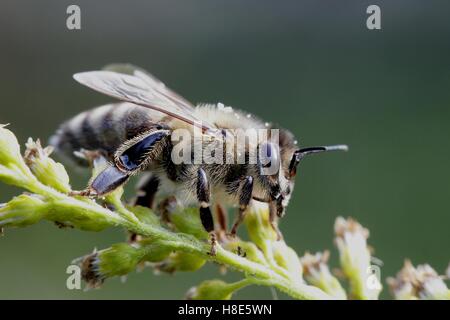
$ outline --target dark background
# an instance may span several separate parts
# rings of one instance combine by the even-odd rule
[[[416,263],[430,262],[441,274],[449,263],[450,183],[449,113],[450,97],[450,1],[440,1],[240,1],[3,1],[0,6],[0,123],[8,123],[23,144],[29,135],[46,140],[62,121],[81,111],[112,100],[76,84],[71,75],[76,72],[95,69],[112,62],[129,62],[149,70],[193,102],[220,102],[249,111],[292,130],[302,145],[346,143],[352,148],[345,154],[332,154],[314,157],[301,164],[294,197],[281,226],[287,241],[298,253],[332,248],[334,217],[341,215],[354,217],[371,230],[369,242],[375,249],[375,255],[383,261],[382,276],[393,275],[401,266],[406,256]],[[6,236],[0,239],[0,298],[157,298],[181,298],[187,289],[205,279],[220,277],[216,266],[209,265],[200,272],[183,274],[154,276],[149,269],[130,275],[125,285],[118,279],[108,280],[102,289],[88,292],[67,290],[65,269],[73,258],[123,240],[124,232],[117,230],[95,233],[59,230],[49,223],[40,224],[26,229],[6,230]],[[382,30],[370,31],[366,28],[366,9],[369,4],[378,4],[382,11]],[[66,8],[70,3],[81,6],[82,30],[70,31],[66,28]],[[269,288],[251,286],[238,293],[235,298],[272,298]],[[80,188],[87,182],[88,175],[71,170],[73,186]],[[20,191],[0,184],[0,201],[7,201]],[[332,249],[332,264],[336,266],[336,251]],[[237,278],[237,274],[229,273],[225,278]]]

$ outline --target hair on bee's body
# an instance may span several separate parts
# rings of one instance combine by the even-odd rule
[[[293,189],[297,164],[306,154],[332,150],[345,150],[346,146],[318,147],[298,149],[295,139],[288,130],[278,129],[278,140],[276,144],[271,140],[271,126],[254,116],[222,105],[203,104],[195,107],[151,75],[138,68],[127,65],[118,65],[108,69],[120,72],[97,71],[75,74],[75,79],[85,85],[125,102],[104,105],[82,113],[62,124],[56,134],[51,139],[51,144],[62,154],[82,164],[76,154],[80,149],[99,153],[109,160],[109,166],[91,181],[87,189],[79,194],[100,196],[112,191],[127,181],[130,176],[145,171],[150,171],[152,176],[141,186],[135,202],[150,206],[159,190],[173,196],[184,205],[199,203],[201,221],[211,236],[211,253],[214,254],[215,235],[211,207],[238,206],[238,214],[230,233],[234,235],[251,201],[268,202],[271,224],[277,232],[276,219],[283,215]],[[194,140],[183,140],[176,143],[194,145],[200,138],[201,144],[201,161],[175,162],[172,156],[175,150],[174,133],[179,129],[184,129],[194,136]],[[260,141],[247,140],[239,155],[236,146],[237,140],[227,135],[236,129],[262,130],[268,139]],[[225,142],[218,151],[223,151],[221,155],[214,153],[222,162],[209,162],[209,156],[204,156],[204,151],[219,141]],[[243,155],[244,162],[228,162],[229,157],[237,158]],[[248,161],[255,152],[258,156],[257,162]],[[194,151],[187,154],[188,160],[195,160]],[[276,171],[267,171],[272,166]],[[200,130],[200,137],[195,136]]]
[[[50,143],[58,148],[63,155],[77,162],[81,159],[73,153],[81,149],[90,150],[98,150],[104,153],[108,158],[113,156],[115,151],[126,141],[155,126],[162,120],[154,117],[162,118],[157,113],[139,106],[125,102],[104,105],[81,113],[62,124],[55,135],[50,139]]]

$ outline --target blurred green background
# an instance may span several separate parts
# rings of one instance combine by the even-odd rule
[[[399,270],[406,256],[416,263],[430,262],[441,274],[449,263],[450,185],[450,124],[450,1],[399,1],[205,1],[46,1],[1,0],[0,12],[0,123],[8,123],[22,143],[30,136],[46,140],[62,121],[81,111],[112,100],[76,84],[71,75],[76,72],[95,69],[112,62],[129,62],[149,70],[193,102],[220,102],[249,111],[292,130],[302,145],[348,143],[351,152],[312,157],[301,164],[294,196],[281,226],[288,243],[300,253],[332,248],[332,264],[336,266],[336,252],[332,244],[334,218],[339,215],[354,217],[371,230],[369,242],[385,265],[381,268],[383,279]],[[181,298],[187,289],[205,279],[220,277],[216,266],[209,265],[197,273],[154,276],[150,270],[131,274],[123,285],[118,278],[107,281],[102,289],[87,292],[66,290],[66,267],[74,258],[124,239],[124,231],[110,230],[100,233],[86,233],[73,230],[59,230],[48,222],[23,229],[8,229],[0,242],[0,298],[57,298],[62,299],[133,298],[152,299]],[[370,31],[365,27],[366,9],[369,4],[378,4],[382,11],[382,31]],[[83,30],[69,31],[66,27],[66,7],[74,3],[81,7]],[[269,288],[249,287],[238,293],[235,298],[272,299]],[[21,191],[0,185],[0,202],[7,201]],[[74,185],[79,188],[85,185],[89,174],[71,170]],[[237,278],[231,272],[224,278]]]

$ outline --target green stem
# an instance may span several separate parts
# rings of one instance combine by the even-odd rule
[[[97,204],[91,200],[82,198],[69,196],[41,183],[30,173],[24,171],[23,176],[22,186],[34,193],[42,195],[51,200],[63,201],[70,206],[78,207],[103,216],[111,225],[123,227],[131,231],[146,237],[159,240],[172,249],[191,253],[242,272],[244,273],[246,278],[241,281],[233,284],[238,288],[251,284],[273,286],[293,297],[299,299],[331,299],[333,298],[317,288],[304,284],[300,284],[289,279],[289,274],[286,272],[275,271],[261,264],[249,260],[224,249],[219,244],[217,247],[217,254],[214,256],[209,255],[210,247],[208,243],[201,241],[190,235],[179,233],[175,233],[162,227],[148,224],[141,221],[118,200],[113,201],[119,212],[114,212]]]

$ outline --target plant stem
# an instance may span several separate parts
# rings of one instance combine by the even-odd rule
[[[264,265],[249,260],[224,249],[218,244],[216,256],[209,255],[210,249],[210,245],[190,235],[181,233],[176,233],[159,226],[148,224],[141,221],[130,211],[125,207],[119,199],[113,200],[114,204],[118,211],[117,213],[101,206],[93,201],[85,198],[69,196],[43,184],[30,173],[24,171],[23,187],[34,193],[44,196],[51,201],[62,201],[66,205],[81,208],[87,211],[102,215],[107,222],[114,226],[120,226],[150,239],[159,240],[161,244],[169,247],[176,251],[181,251],[193,254],[245,273],[245,279],[234,284],[239,288],[251,284],[273,286],[293,297],[299,299],[333,299],[320,289],[294,281],[289,278],[289,274],[286,272],[275,271]]]

